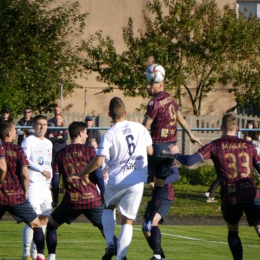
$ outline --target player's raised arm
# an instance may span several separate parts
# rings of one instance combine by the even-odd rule
[[[185,131],[188,135],[189,136],[192,143],[197,143],[201,146],[203,146],[203,144],[198,138],[193,135],[187,122],[182,115],[180,111],[178,111],[177,115],[177,119],[180,124]]]
[[[21,170],[22,178],[22,182],[23,188],[25,192],[25,197],[28,198],[28,194],[29,180],[29,176],[28,167],[26,166],[27,167],[22,167]]]

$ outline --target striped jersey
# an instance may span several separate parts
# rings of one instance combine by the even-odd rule
[[[177,142],[177,113],[179,110],[179,106],[173,98],[167,92],[163,91],[156,94],[149,102],[147,106],[147,111],[144,116],[153,119],[151,126],[151,134],[153,143],[158,143]]]
[[[221,181],[221,198],[223,203],[234,203],[242,201],[249,200],[256,198],[260,198],[260,193],[254,183],[252,174],[253,166],[260,163],[260,158],[255,148],[252,143],[234,136],[227,136],[227,135],[215,140],[199,149],[198,152],[204,159],[212,159],[218,175]]]
[[[102,205],[101,197],[96,187],[96,184],[93,177],[94,172],[79,179],[73,179],[72,183],[68,184],[67,179],[69,175],[81,172],[94,157],[96,156],[94,148],[86,145],[78,144],[71,144],[60,150],[56,155],[54,162],[54,167],[53,172],[58,173],[62,176],[63,184],[65,191],[64,195],[63,200],[65,204],[72,208],[77,209],[90,209],[95,208]]]
[[[3,142],[3,147],[5,152],[5,156],[7,165],[7,173],[1,188],[0,199],[0,205],[17,205],[23,203],[25,200],[25,196],[24,191],[22,187],[21,172],[21,167],[28,167],[29,163],[22,148],[9,142]]]

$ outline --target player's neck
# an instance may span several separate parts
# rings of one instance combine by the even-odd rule
[[[224,133],[223,131],[223,136],[227,136],[225,135],[230,136],[237,136],[237,132],[235,131],[225,131]]]
[[[115,123],[113,124],[125,121],[125,118],[123,117],[119,119],[113,119],[113,123]]]
[[[13,141],[13,140],[9,138],[6,138],[1,141],[4,143],[12,143]]]
[[[85,144],[83,143],[82,142],[81,138],[76,138],[71,140],[71,144]]]

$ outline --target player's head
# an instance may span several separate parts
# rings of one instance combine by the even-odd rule
[[[16,136],[16,132],[15,127],[13,122],[6,121],[2,121],[1,123],[0,121],[0,138],[3,142],[7,141],[10,142],[14,140],[15,140]]]
[[[228,132],[238,130],[238,127],[237,122],[238,124],[237,116],[233,113],[229,113],[225,114],[222,118],[222,122],[221,129],[226,132]]]
[[[149,65],[146,71],[147,85],[147,89],[148,95],[153,96],[154,96],[159,92],[164,90],[164,86],[165,72],[164,68],[160,65],[156,64]]]
[[[109,105],[109,116],[114,120],[120,119],[124,118],[124,117],[126,113],[125,109],[125,105],[121,98],[117,97],[115,97],[111,99]]]
[[[47,125],[47,120],[46,116],[39,114],[41,115],[37,115],[33,118],[33,122],[32,125],[35,132],[35,136],[40,138],[42,139],[46,133],[47,132],[47,128],[48,124]]]
[[[82,144],[85,143],[88,135],[87,134],[87,127],[86,123],[82,122],[73,121],[69,126],[68,129],[71,140],[73,140],[80,137],[81,138],[81,142]]]

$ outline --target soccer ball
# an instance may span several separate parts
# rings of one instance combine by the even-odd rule
[[[146,71],[146,76],[148,83],[158,83],[164,80],[165,78],[165,72],[164,68],[160,65],[156,64],[149,65]]]

